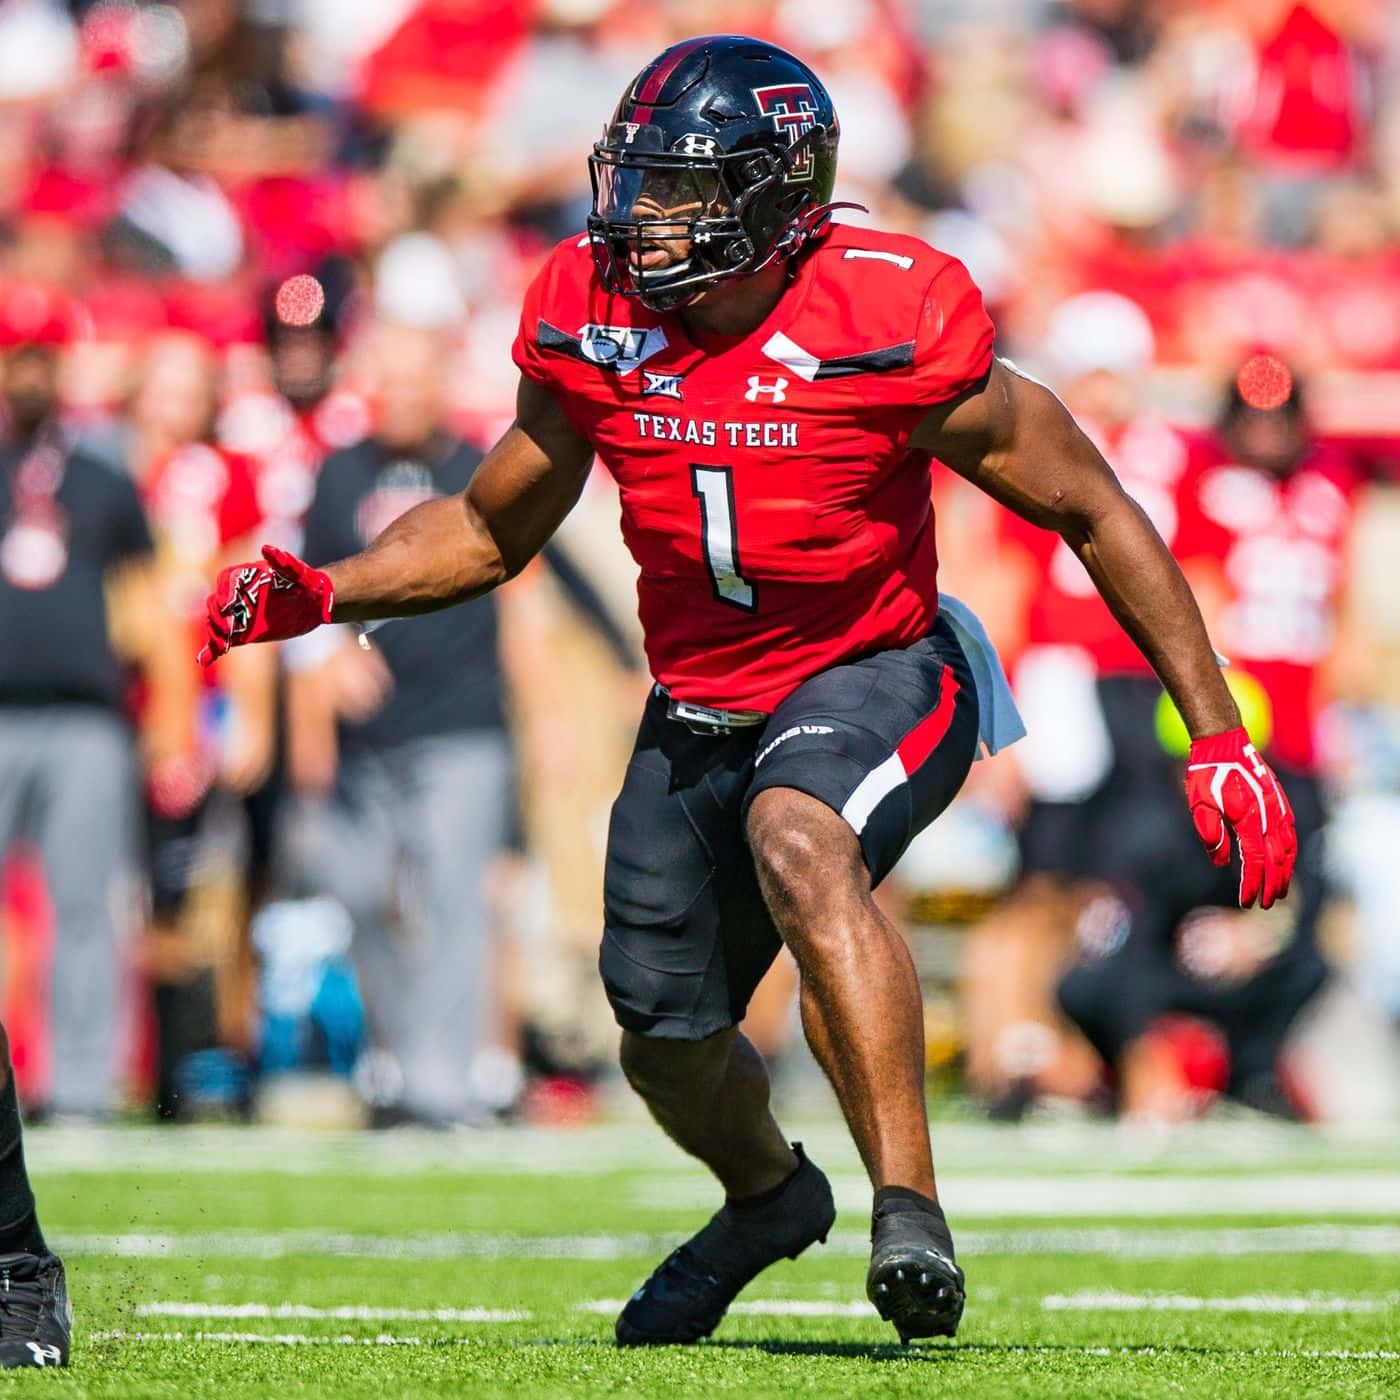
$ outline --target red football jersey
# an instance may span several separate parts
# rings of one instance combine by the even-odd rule
[[[928,454],[910,449],[908,437],[930,405],[958,394],[989,371],[993,333],[979,294],[961,263],[913,238],[838,225],[800,255],[791,283],[770,316],[751,335],[705,350],[688,338],[679,315],[655,313],[606,291],[597,277],[586,237],[557,246],[527,293],[513,357],[523,373],[547,386],[620,486],[623,537],[639,566],[639,610],[652,674],[680,699],[721,707],[771,710],[806,678],[841,661],[915,641],[931,627],[938,606]]]
[[[1284,763],[1305,770],[1313,761],[1319,666],[1331,650],[1360,478],[1346,455],[1335,448],[1317,444],[1292,474],[1283,479],[1233,461],[1223,443],[1216,441],[1214,464],[1192,479],[1192,489],[1183,499],[1178,554],[1181,559],[1206,558],[1222,565],[1230,596],[1216,643],[1235,665],[1257,678],[1274,709],[1271,752]]]
[[[257,535],[261,519],[253,474],[246,459],[203,442],[185,444],[151,462],[138,485],[157,546],[163,589],[168,605],[190,631],[188,646],[197,650],[204,613],[204,600],[229,546]],[[201,684],[206,691],[220,688],[224,680],[217,667],[201,668]]]

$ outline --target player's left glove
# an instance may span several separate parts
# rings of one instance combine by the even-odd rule
[[[1257,899],[1265,910],[1287,893],[1297,854],[1297,839],[1293,813],[1279,780],[1251,743],[1243,726],[1223,733],[1194,740],[1190,746],[1185,779],[1186,792],[1195,828],[1215,865],[1223,866],[1230,860],[1230,832],[1233,828],[1240,847],[1241,869],[1239,904],[1247,908]]]
[[[206,602],[205,643],[197,658],[205,668],[234,646],[255,642],[287,639],[301,635],[330,620],[335,596],[330,576],[281,549],[264,546],[263,561],[240,564],[222,570]]]

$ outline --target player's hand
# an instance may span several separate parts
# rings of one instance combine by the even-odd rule
[[[334,592],[330,576],[281,549],[266,545],[262,551],[264,562],[241,563],[222,570],[206,602],[205,643],[198,655],[199,664],[206,667],[234,646],[261,641],[281,640],[301,635],[331,620]]]
[[[1243,726],[1223,733],[1193,740],[1188,756],[1185,786],[1194,825],[1214,864],[1223,867],[1230,859],[1230,829],[1238,840],[1242,865],[1239,898],[1240,907],[1250,907],[1257,897],[1262,908],[1269,908],[1288,891],[1298,849],[1294,817],[1287,798],[1275,774],[1251,744]]]

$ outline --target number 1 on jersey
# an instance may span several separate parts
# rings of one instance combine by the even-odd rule
[[[732,468],[691,465],[693,493],[699,501],[703,548],[717,599],[751,612],[756,606],[754,585],[744,579],[740,572]]]

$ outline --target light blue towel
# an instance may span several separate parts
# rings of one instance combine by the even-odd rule
[[[964,603],[946,594],[940,594],[939,612],[947,620],[968,658],[979,706],[979,738],[988,755],[993,754],[1025,737],[1026,730],[998,655],[979,619]]]

